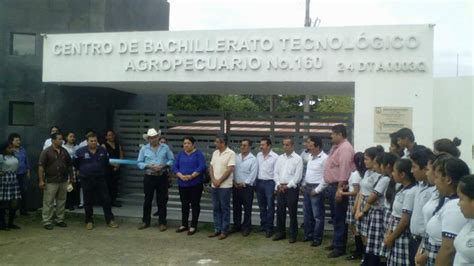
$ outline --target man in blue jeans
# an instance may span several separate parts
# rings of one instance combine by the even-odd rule
[[[233,182],[233,174],[236,161],[236,153],[227,147],[227,137],[224,135],[218,135],[215,139],[216,151],[213,153],[209,168],[209,173],[211,178],[212,188],[213,217],[214,221],[214,232],[209,235],[209,237],[218,237],[219,241],[224,239],[229,235],[230,217],[230,201]]]
[[[303,203],[304,217],[304,241],[312,241],[311,246],[316,247],[321,245],[324,229],[325,217],[324,198],[324,193],[321,193],[325,186],[324,181],[324,166],[327,156],[322,150],[322,138],[312,136],[308,138],[308,147],[309,153],[307,167],[303,182],[304,188],[304,199]]]
[[[272,141],[268,138],[262,138],[260,142],[260,150],[262,151],[257,154],[258,168],[258,174],[256,184],[256,193],[259,207],[261,231],[265,232],[268,239],[273,235],[275,210],[275,200],[274,193],[275,189],[274,174],[274,167],[279,155],[272,151]]]

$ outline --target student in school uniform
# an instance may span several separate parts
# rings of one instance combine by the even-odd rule
[[[455,253],[454,246],[454,241],[463,227],[468,222],[462,214],[460,209],[457,205],[459,201],[457,193],[457,185],[462,177],[469,174],[469,168],[466,163],[459,159],[451,157],[436,161],[434,165],[435,173],[435,184],[440,194],[447,198],[441,208],[436,208],[433,216],[426,225],[426,232],[428,236],[428,247],[426,247],[426,251],[428,258],[426,265],[452,265]]]
[[[459,198],[458,204],[460,209],[464,216],[468,221],[454,241],[454,245],[456,252],[453,265],[474,265],[474,175],[470,175],[462,178],[459,183],[457,191]]]
[[[395,162],[399,159],[398,154],[391,152],[387,153],[383,153],[383,156],[377,156],[376,160],[382,157],[380,162],[381,166],[382,174],[389,177],[390,181],[384,193],[383,216],[383,224],[382,231],[384,236],[389,229],[389,222],[391,214],[393,201],[394,201],[395,195],[400,185],[393,180],[392,174]],[[380,253],[381,260],[386,260],[389,254],[389,250],[382,242],[382,247]]]
[[[356,219],[361,221],[360,229],[365,243],[366,244],[363,261],[363,265],[379,265],[379,257],[381,245],[383,238],[383,233],[381,229],[383,217],[381,206],[382,201],[380,196],[386,188],[390,180],[388,177],[383,177],[380,173],[380,168],[375,159],[378,155],[383,153],[383,148],[379,146],[368,148],[364,153],[364,161],[368,170],[375,172],[365,176],[361,183],[361,195],[359,207],[356,214]]]
[[[443,205],[445,200],[439,193],[434,183],[435,175],[433,167],[437,160],[440,160],[444,158],[451,157],[451,155],[444,153],[440,153],[442,154],[435,155],[428,161],[426,174],[427,178],[427,182],[433,187],[433,190],[428,201],[424,204],[422,208],[423,220],[423,224],[424,232],[417,252],[415,258],[415,263],[421,265],[425,265],[428,258],[428,253],[424,251],[429,246],[428,241],[428,237],[426,233],[426,225],[433,215],[437,207]]]
[[[357,152],[354,156],[354,163],[356,167],[356,170],[352,172],[349,178],[347,188],[344,189],[348,191],[339,190],[339,194],[344,197],[348,197],[349,201],[346,217],[346,223],[348,226],[350,231],[354,237],[356,248],[352,255],[346,258],[348,260],[352,260],[361,259],[364,249],[361,235],[357,232],[356,225],[356,221],[354,215],[355,211],[354,207],[355,203],[355,199],[360,191],[360,186],[361,178],[365,173],[367,169],[364,162],[364,154],[361,152]]]
[[[412,164],[409,159],[401,159],[396,162],[392,174],[394,180],[401,185],[396,194],[393,203],[390,221],[390,228],[386,234],[384,240],[384,245],[390,249],[387,259],[387,265],[413,265],[415,262],[410,259],[409,254],[410,230],[409,231],[410,217],[412,213],[414,204],[414,199],[416,191],[416,180],[411,172]]]
[[[432,194],[436,189],[435,185],[429,183],[427,175],[428,167],[428,162],[432,159],[433,155],[431,150],[423,146],[419,145],[410,156],[412,167],[411,171],[416,179],[417,183],[416,187],[413,189],[416,191],[415,195],[413,211],[411,216],[410,225],[410,229],[411,235],[409,248],[410,254],[410,260],[414,261],[415,256],[423,237],[425,233],[425,224],[423,216],[423,207],[429,200]]]

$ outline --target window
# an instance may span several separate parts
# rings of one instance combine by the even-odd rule
[[[33,126],[34,124],[34,103],[32,102],[10,102],[9,105],[9,125],[12,126]]]
[[[28,56],[35,55],[36,41],[36,36],[35,34],[23,33],[11,33],[10,38],[11,42],[10,43],[10,55],[24,56]]]

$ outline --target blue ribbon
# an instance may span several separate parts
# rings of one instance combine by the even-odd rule
[[[109,163],[112,164],[121,164],[132,165],[136,165],[137,163],[137,161],[136,160],[122,159],[109,159]]]

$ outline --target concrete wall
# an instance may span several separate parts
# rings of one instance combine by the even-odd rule
[[[115,31],[169,30],[169,3],[164,0],[37,0],[1,0],[0,5],[0,142],[5,141],[9,133],[16,132],[22,135],[23,142],[28,152],[34,171],[36,171],[36,163],[44,141],[48,137],[50,125],[57,125],[65,131],[72,130],[82,139],[85,128],[93,128],[101,133],[112,126],[114,109],[151,109],[157,107],[166,108],[166,96],[156,95],[153,104],[148,103],[146,97],[123,92],[108,88],[80,87],[69,87],[57,85],[49,85],[42,82],[43,41],[39,34],[44,33],[77,33]],[[34,102],[35,116],[35,126],[8,126],[9,101],[25,101]],[[18,56],[10,55],[10,36],[11,32],[30,33],[36,34],[36,56]],[[33,197],[28,200],[30,209],[39,207],[38,192],[35,185],[37,181],[35,173],[31,187]]]
[[[452,139],[455,137],[461,138],[462,142],[459,148],[461,152],[461,158],[470,165],[472,171],[474,171],[473,149],[474,141],[474,94],[473,77],[457,77],[455,78],[438,78],[434,80],[434,88],[433,111],[434,122],[433,129],[433,139],[447,138]]]

